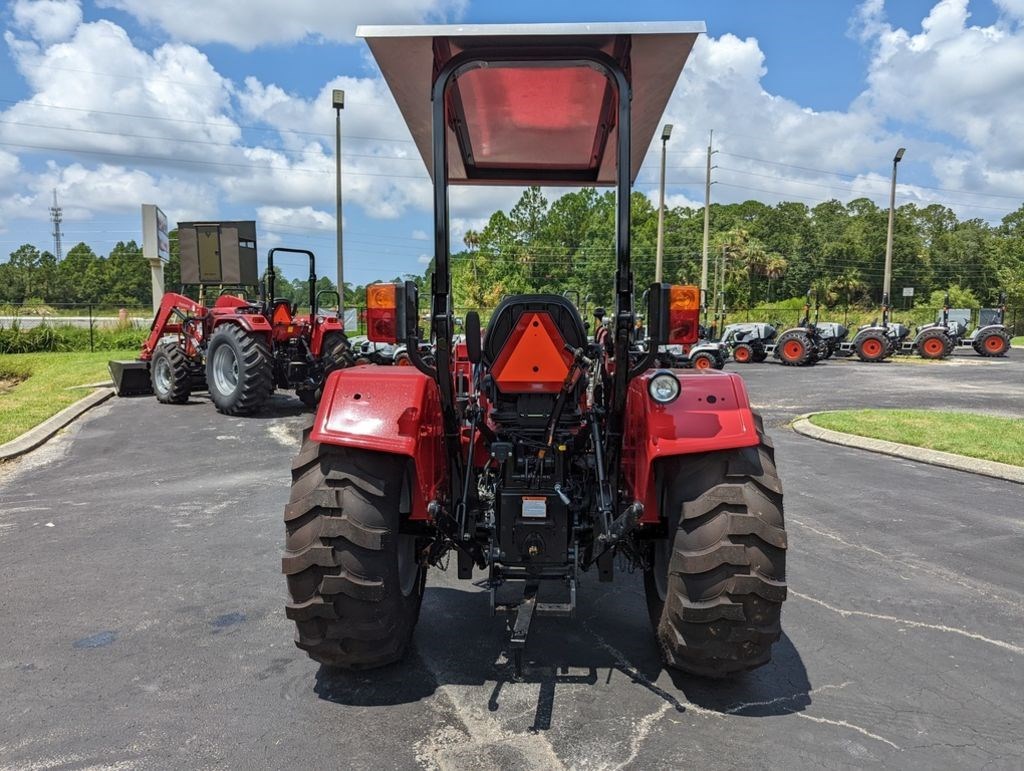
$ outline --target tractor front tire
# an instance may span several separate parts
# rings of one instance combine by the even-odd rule
[[[738,343],[733,350],[733,359],[736,363],[743,364],[749,363],[753,361],[755,356],[754,348],[749,343]]]
[[[167,340],[157,345],[150,362],[150,371],[152,390],[158,401],[165,404],[183,404],[188,401],[193,388],[192,375],[192,365],[176,341]]]
[[[814,346],[808,335],[803,332],[794,331],[782,335],[778,341],[776,351],[782,364],[788,366],[803,366],[815,363]]]
[[[265,336],[248,333],[235,323],[222,323],[212,334],[208,348],[206,377],[209,393],[218,411],[228,415],[245,415],[254,413],[260,410],[273,392],[273,378],[271,352]]]
[[[936,329],[932,329],[923,331],[917,341],[917,349],[918,353],[922,358],[935,360],[946,358],[952,351],[953,345],[948,336],[940,330]]]
[[[758,416],[760,446],[670,459],[660,462],[656,472],[669,537],[653,542],[650,566],[645,572],[645,590],[649,612],[666,665],[705,677],[723,678],[760,666],[770,661],[772,644],[781,636],[781,606],[786,597],[785,568],[787,537],[784,525],[781,484],[774,463],[774,451]]]
[[[891,351],[889,343],[884,334],[877,332],[868,332],[855,342],[854,346],[854,350],[858,358],[863,362],[873,363],[882,361],[890,355]]]
[[[406,458],[321,444],[311,441],[307,427],[300,452],[292,464],[291,498],[285,509],[286,541],[282,570],[286,575],[291,600],[286,607],[286,615],[296,623],[296,645],[321,664],[350,669],[368,669],[401,660],[417,622],[425,585],[425,567],[419,563],[417,536],[399,533],[400,522],[409,504],[410,481]]]
[[[999,330],[995,330],[979,337],[974,341],[973,346],[976,352],[983,357],[998,357],[1005,356],[1011,346],[1011,338],[1005,331]]]
[[[690,361],[691,365],[693,369],[703,371],[719,368],[721,367],[716,367],[716,357],[706,352],[701,352],[694,355]]]

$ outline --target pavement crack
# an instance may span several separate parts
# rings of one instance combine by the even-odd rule
[[[970,590],[986,599],[1009,607],[1018,613],[1024,612],[1024,607],[1021,603],[1000,595],[989,585],[937,566],[925,564],[918,556],[907,552],[893,553],[886,553],[863,544],[847,540],[834,532],[816,527],[792,517],[787,517],[787,523],[796,525],[822,537],[836,542],[846,547],[866,552],[878,557],[888,565],[896,563],[907,569],[921,572]]]
[[[844,688],[852,683],[852,681],[846,681],[839,684],[828,684],[809,691],[801,691],[785,696],[778,697],[768,700],[744,702],[724,710],[721,714],[730,715],[734,715],[746,709],[753,707],[767,706],[775,704],[807,698],[812,695],[816,695],[828,690],[836,690]]]
[[[1008,642],[987,637],[965,629],[939,624],[934,624],[907,619],[885,614],[880,614],[864,611],[844,609],[836,607],[822,600],[789,589],[789,595],[821,606],[845,618],[854,617],[860,617],[886,621],[909,627],[921,628],[944,632],[961,636],[995,646],[1017,654],[1024,654],[1024,647]]]
[[[852,730],[864,736],[888,745],[897,750],[901,750],[901,748],[893,742],[862,727],[844,720],[836,720],[810,715],[805,712],[795,713],[798,717],[809,720],[821,724],[825,724]]]

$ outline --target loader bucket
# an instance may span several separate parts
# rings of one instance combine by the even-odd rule
[[[107,365],[119,397],[138,395],[147,395],[152,394],[152,389],[149,370],[149,362],[140,360],[126,361],[110,360]]]

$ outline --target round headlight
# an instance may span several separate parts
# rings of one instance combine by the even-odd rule
[[[656,374],[650,379],[648,386],[649,393],[652,399],[658,403],[665,404],[670,403],[678,397],[681,389],[680,383],[677,377],[670,372],[663,371]]]

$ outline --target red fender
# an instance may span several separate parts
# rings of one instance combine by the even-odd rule
[[[215,311],[213,315],[213,327],[215,328],[224,323],[235,323],[242,327],[247,332],[271,334],[272,330],[271,325],[266,318],[259,314],[219,313]]]
[[[434,381],[413,367],[384,367],[373,365],[363,365],[333,371],[327,379],[311,433],[314,442],[405,456],[413,459],[417,494],[413,494],[411,520],[428,520],[427,504],[441,496],[447,476],[447,463],[443,445],[443,431],[438,387]]]
[[[314,356],[318,357],[323,355],[323,340],[326,334],[333,332],[345,332],[344,328],[337,317],[324,317],[320,316],[312,320],[312,333],[310,341],[310,348],[311,352]],[[310,317],[301,317],[307,319]]]
[[[658,404],[648,394],[648,381],[659,370],[649,370],[631,381],[627,394],[626,421],[623,444],[623,471],[626,483],[635,499],[644,504],[644,512],[640,522],[657,523],[661,515],[654,482],[653,465],[658,459],[679,455],[704,453],[759,445],[759,438],[744,383],[737,374],[711,370],[700,372],[673,371],[681,382],[681,394],[670,404]]]

